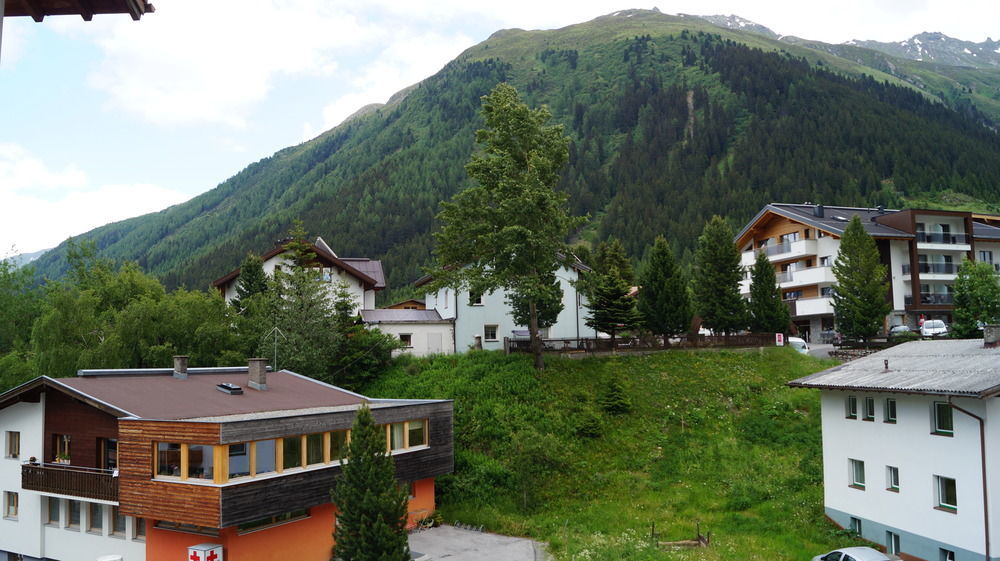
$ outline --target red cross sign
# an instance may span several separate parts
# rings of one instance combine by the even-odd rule
[[[205,543],[188,547],[188,556],[186,561],[223,561],[223,546],[220,544]]]

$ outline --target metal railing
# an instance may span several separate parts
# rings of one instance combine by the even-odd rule
[[[662,337],[654,336],[618,336],[613,347],[610,338],[559,338],[543,339],[543,351],[548,352],[610,352],[614,350],[649,350],[683,348],[724,347],[754,347],[775,345],[775,337],[773,333],[751,333],[725,336],[721,335],[681,335],[664,341]],[[507,353],[521,352],[526,354],[531,352],[529,339],[520,339],[504,338],[504,348]]]
[[[968,236],[964,233],[948,233],[926,232],[916,232],[917,243],[953,244],[968,244]]]
[[[931,293],[920,293],[920,304],[937,305],[948,305],[953,304],[953,294]],[[904,297],[904,305],[913,305],[913,298],[910,294]]]
[[[65,464],[29,463],[22,464],[22,476],[21,485],[23,489],[74,496],[99,500],[118,501],[118,480],[114,470],[110,470],[69,465]]]
[[[959,266],[958,264],[950,263],[919,263],[917,267],[918,272],[922,274],[957,274]],[[906,275],[911,274],[912,268],[910,264],[902,264],[902,274]]]

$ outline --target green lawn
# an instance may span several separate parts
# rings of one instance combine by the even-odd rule
[[[650,559],[802,559],[855,541],[824,519],[822,507],[822,478],[818,392],[784,387],[784,382],[833,365],[780,348],[763,351],[680,351],[641,356],[576,360],[548,358],[546,371],[533,372],[528,357],[483,352],[421,360],[405,360],[365,392],[376,397],[449,398],[455,401],[456,473],[439,479],[439,505],[445,520],[480,525],[500,533],[529,536],[548,542],[557,559]],[[698,522],[703,533],[711,532],[711,548],[667,552],[648,547],[651,524],[663,541],[693,538]],[[609,413],[616,407],[629,407],[628,413]]]

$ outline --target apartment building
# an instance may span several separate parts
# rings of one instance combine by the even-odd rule
[[[248,368],[187,368],[185,357],[177,357],[174,368],[83,371],[75,378],[38,378],[0,395],[0,426],[4,456],[0,460],[0,493],[4,510],[0,523],[0,560],[83,560],[174,561],[180,559],[259,561],[282,558],[325,561],[330,557],[337,508],[329,501],[357,409],[366,404],[386,433],[387,450],[394,458],[397,480],[410,489],[409,516],[411,523],[430,515],[435,507],[434,478],[453,470],[452,401],[372,399],[288,371],[268,372],[263,359],[251,359]]]
[[[832,270],[844,230],[853,216],[859,216],[867,232],[874,238],[883,262],[887,267],[890,286],[885,298],[892,304],[892,311],[886,319],[886,327],[904,324],[916,329],[922,319],[942,319],[950,324],[953,299],[953,284],[962,258],[989,262],[1000,271],[1000,228],[990,225],[990,216],[965,212],[924,210],[890,210],[881,208],[835,207],[821,205],[772,203],[764,207],[736,236],[736,242],[742,251],[742,262],[747,272],[740,288],[745,297],[749,295],[750,278],[749,273],[758,252],[764,252],[774,264],[781,293],[789,307],[794,325],[799,333],[816,342],[831,337],[835,329],[832,294],[836,283]]]
[[[998,497],[1000,450],[994,437],[1000,429],[1000,326],[987,326],[985,340],[937,340],[906,343],[788,383],[788,386],[821,390],[822,444],[825,513],[831,520],[904,559],[936,561],[1000,560],[996,545],[1000,536],[1000,501]]]

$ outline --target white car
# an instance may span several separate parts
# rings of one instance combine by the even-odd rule
[[[948,331],[947,325],[941,320],[936,320],[930,319],[924,321],[920,328],[920,333],[922,337],[934,337],[947,335]]]
[[[789,346],[794,349],[798,352],[802,354],[809,354],[809,347],[807,343],[804,339],[797,337],[788,337],[787,340]]]
[[[869,547],[858,546],[860,547],[851,547],[838,549],[823,555],[813,557],[812,561],[890,561],[890,557],[874,549]]]

